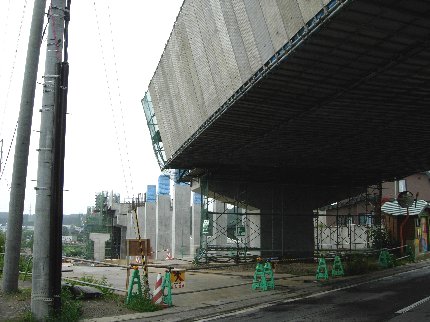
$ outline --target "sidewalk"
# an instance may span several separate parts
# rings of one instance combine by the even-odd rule
[[[315,281],[315,276],[294,276],[287,274],[275,274],[275,290],[265,291],[252,290],[251,286],[253,277],[253,272],[235,272],[223,270],[210,271],[206,270],[198,271],[190,271],[186,273],[186,284],[184,289],[172,289],[174,306],[160,311],[98,318],[84,321],[126,321],[139,320],[152,321],[189,321],[212,317],[221,314],[232,312],[249,307],[254,307],[306,296],[362,283],[368,283],[374,280],[430,265],[430,260],[419,262],[379,271],[364,275],[348,277],[332,278],[325,282]],[[164,270],[150,268],[150,285],[154,284],[157,272]]]

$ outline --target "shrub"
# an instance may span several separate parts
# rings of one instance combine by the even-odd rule
[[[378,269],[378,265],[375,259],[369,257],[364,254],[351,254],[347,259],[345,269],[346,274],[351,275],[365,274],[366,273],[377,270]]]

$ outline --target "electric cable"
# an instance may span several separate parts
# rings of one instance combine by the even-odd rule
[[[114,64],[114,69],[116,80],[118,96],[119,100],[119,104],[121,120],[121,124],[123,131],[123,135],[125,147],[126,160],[129,172],[128,174],[129,174],[130,179],[131,189],[134,190],[134,186],[133,182],[132,173],[130,166],[130,159],[128,151],[128,146],[126,138],[124,119],[123,114],[124,116],[122,105],[122,101],[118,72],[117,62],[115,50],[115,46],[113,36],[110,9],[109,2],[107,2],[108,15],[108,19],[111,39],[112,48]]]
[[[23,24],[26,13],[27,5],[27,1],[29,0],[25,0],[24,5],[22,10],[22,14],[21,18],[20,25],[16,42],[16,47],[12,63],[11,72],[10,74],[8,87],[6,93],[5,101],[2,110],[0,120],[1,118],[0,131],[0,137],[2,136],[4,123],[5,119],[6,108],[8,104],[10,91],[13,78],[15,70],[16,62],[19,50],[19,43],[20,43]]]
[[[105,52],[101,36],[100,23],[98,14],[97,10],[96,1],[93,2],[94,8],[96,21],[100,47],[102,53],[102,57],[104,70],[106,81],[107,91],[108,89],[109,104],[111,108],[112,115],[115,134],[119,153],[124,182],[127,194],[129,196],[129,191],[128,182],[127,178],[125,174],[124,161],[122,149],[121,145],[119,141],[118,130],[117,122],[115,121],[114,112],[114,108],[112,98],[112,92],[110,83],[108,75]]]
[[[18,121],[17,120],[16,125],[13,134],[12,139],[9,146],[5,161],[3,165],[1,174],[0,175],[0,181],[2,180],[4,172],[5,172],[6,167],[7,163],[10,153],[15,137],[17,130],[18,125]]]

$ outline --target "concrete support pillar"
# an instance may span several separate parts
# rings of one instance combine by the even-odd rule
[[[247,218],[245,226],[246,231],[246,235],[247,245],[252,248],[261,248],[261,231],[260,227],[261,221],[260,210],[256,210],[252,211],[248,211],[246,218]],[[256,255],[261,255],[261,251],[250,251],[251,254]]]
[[[137,222],[136,219],[136,215],[134,211],[129,211],[127,214],[127,239],[138,239],[139,236],[138,231],[138,227],[140,232],[140,236],[143,240],[144,236],[144,227],[145,211],[144,207],[137,207]]]
[[[264,218],[261,218],[261,243],[263,251],[261,255],[265,257],[276,256],[284,256],[294,258],[301,258],[313,256],[314,245],[313,226],[313,222],[312,209],[305,213],[301,211],[285,210],[282,216],[278,213],[270,217],[270,212],[265,212]]]
[[[168,250],[171,251],[172,239],[172,221],[171,200],[170,195],[157,195],[156,214],[156,243],[155,248],[156,254],[155,259],[164,259],[167,253],[166,249],[170,249]]]
[[[144,223],[145,229],[144,227],[145,232],[144,234],[145,238],[150,240],[151,253],[150,258],[155,258],[156,236],[156,210],[157,206],[155,202],[146,202],[145,205],[145,214]]]
[[[193,200],[191,212],[191,219],[192,223],[191,227],[192,227],[190,243],[190,254],[193,258],[196,254],[196,250],[200,247],[201,221],[201,195],[198,193],[193,193]]]
[[[189,257],[190,241],[191,212],[190,205],[191,193],[191,189],[189,185],[183,185],[175,184],[173,190],[173,203],[172,226],[172,257],[179,258]]]
[[[97,261],[103,261],[105,258],[105,243],[110,239],[110,235],[105,233],[90,233],[90,236],[89,236],[92,241],[94,241],[94,260]]]
[[[126,237],[127,231],[127,227],[125,226],[121,226],[121,234],[120,251],[120,259],[126,259],[127,253],[127,241]]]

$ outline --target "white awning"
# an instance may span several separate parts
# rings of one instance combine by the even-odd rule
[[[383,213],[391,215],[398,216],[407,215],[407,209],[405,208],[400,207],[400,205],[396,201],[392,202],[387,202],[382,205],[381,210]],[[410,208],[409,206],[409,215],[413,216],[415,215],[419,215],[423,210],[429,206],[429,204],[424,200],[417,200],[416,204],[415,201]]]

